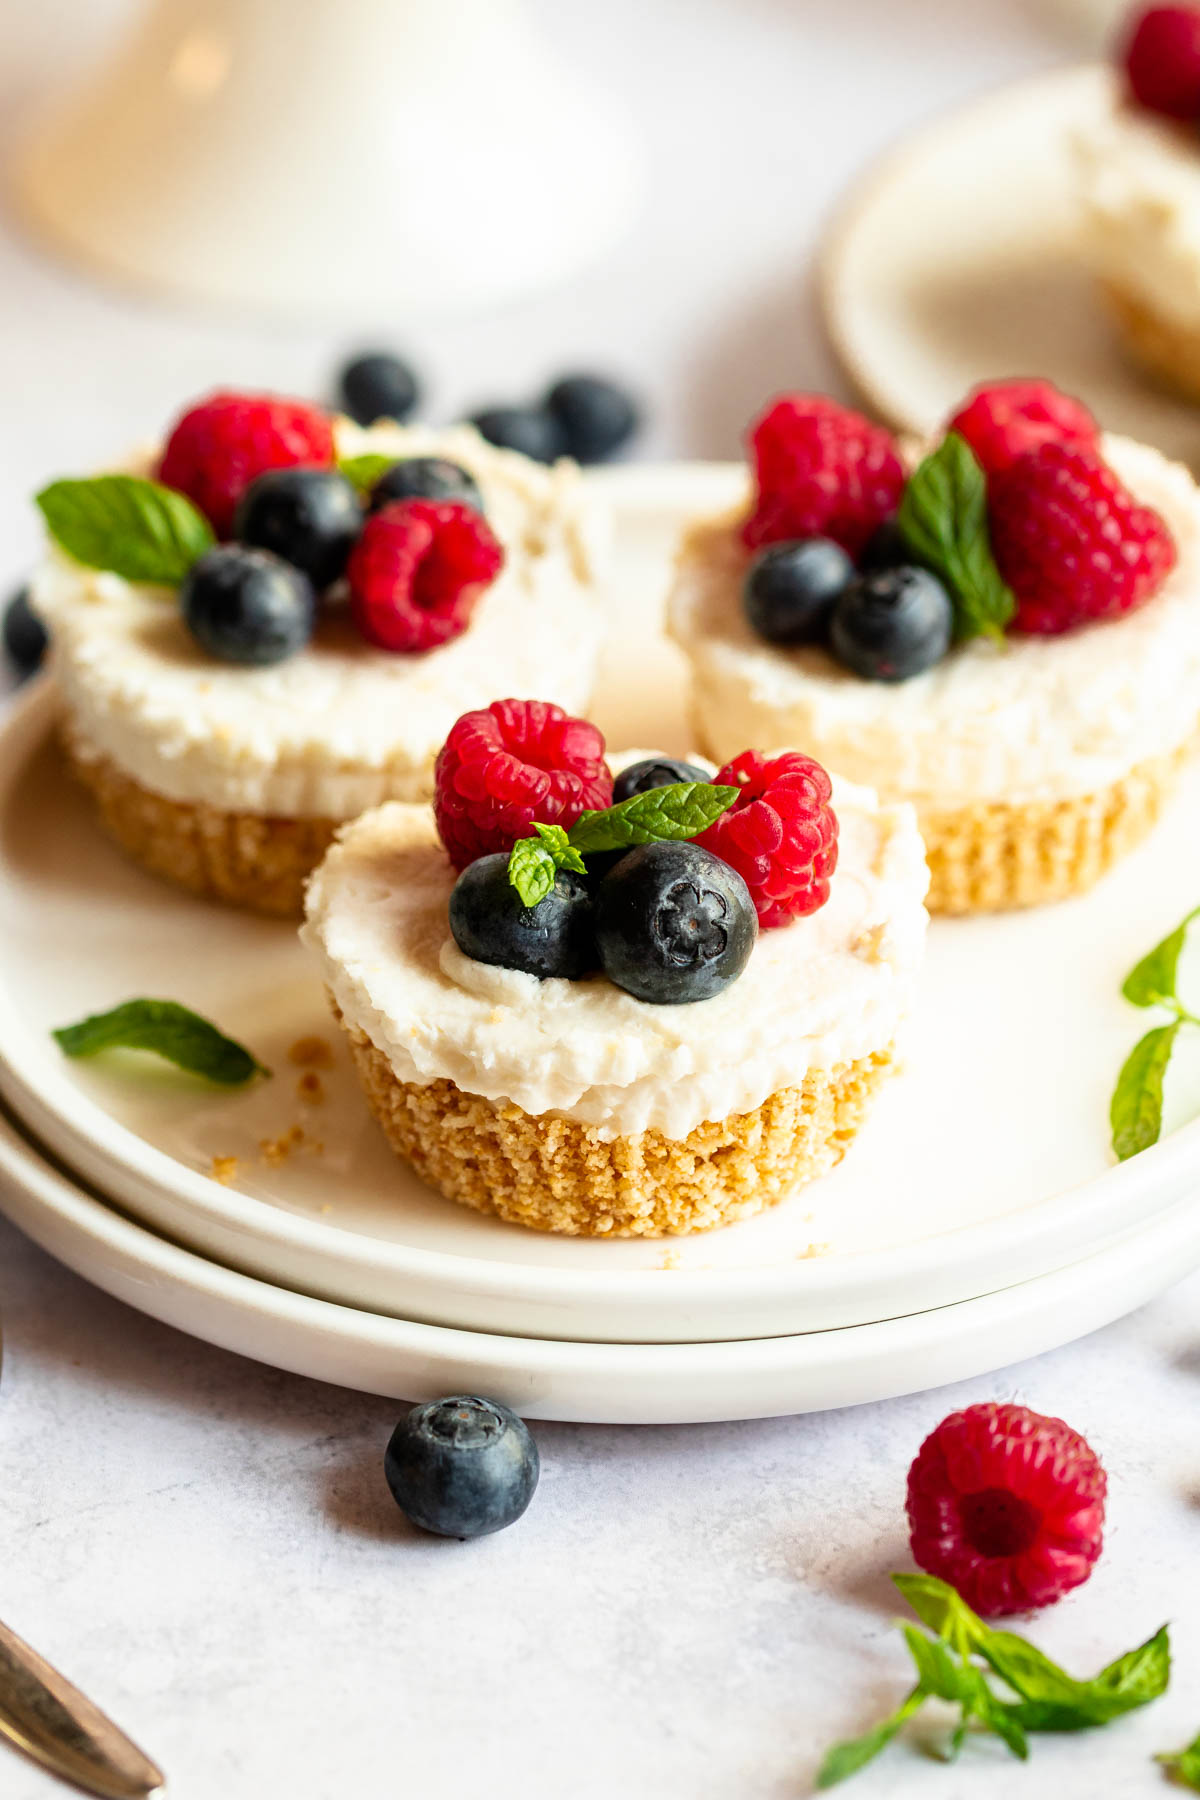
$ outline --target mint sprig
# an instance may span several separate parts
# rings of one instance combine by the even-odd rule
[[[338,463],[338,469],[352,484],[361,495],[369,494],[383,474],[393,467],[398,459],[395,455],[386,455],[375,452],[342,459]]]
[[[838,1784],[874,1760],[929,1697],[959,1706],[961,1717],[946,1746],[947,1761],[957,1755],[972,1727],[997,1735],[1020,1760],[1028,1757],[1028,1733],[1074,1731],[1098,1727],[1159,1697],[1167,1689],[1170,1673],[1169,1635],[1165,1626],[1145,1643],[1113,1662],[1091,1680],[1077,1680],[1017,1633],[991,1629],[946,1583],[924,1574],[894,1574],[893,1581],[932,1636],[905,1622],[901,1627],[918,1679],[895,1713],[858,1738],[834,1746],[823,1760],[816,1783],[821,1790]]]
[[[248,1082],[254,1075],[270,1073],[250,1052],[197,1013],[177,1002],[142,998],[127,1001],[102,1014],[92,1015],[74,1024],[54,1030],[52,1035],[65,1055],[74,1058],[88,1057],[116,1048],[150,1052],[219,1085],[236,1086]]]
[[[659,841],[685,841],[700,835],[735,802],[741,790],[736,787],[696,782],[671,784],[638,794],[610,808],[584,812],[568,832],[558,825],[534,824],[535,837],[518,840],[509,855],[508,878],[526,907],[534,907],[550,893],[560,867],[585,872],[585,857]]]
[[[1191,922],[1200,915],[1199,907],[1190,912],[1176,928],[1137,963],[1122,985],[1122,996],[1139,1008],[1160,1007],[1171,1015],[1170,1022],[1152,1029],[1138,1041],[1122,1066],[1110,1103],[1110,1126],[1113,1151],[1122,1162],[1152,1145],[1161,1137],[1164,1078],[1181,1028],[1200,1025],[1200,1021],[1180,1001],[1177,991],[1178,964]]]
[[[96,569],[112,572],[130,581],[178,586],[195,561],[216,543],[210,524],[186,496],[155,481],[119,473],[81,480],[65,479],[52,482],[35,497],[51,535],[76,561]]]
[[[1200,1793],[1200,1734],[1181,1752],[1161,1753],[1154,1759],[1169,1769],[1178,1783]]]
[[[961,641],[983,634],[999,639],[1015,611],[1015,598],[999,572],[992,551],[988,523],[986,474],[962,435],[950,432],[932,453],[923,460],[907,482],[896,516],[897,526],[914,559],[937,575],[949,591],[955,614],[955,636]]]

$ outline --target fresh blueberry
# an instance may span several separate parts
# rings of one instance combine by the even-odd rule
[[[242,544],[270,551],[307,575],[319,591],[329,586],[343,575],[349,555],[362,527],[362,508],[352,483],[336,469],[292,467],[270,470],[253,481],[240,498],[235,515],[235,536]]]
[[[447,459],[436,457],[413,457],[396,462],[379,478],[371,492],[368,510],[373,511],[394,501],[414,499],[455,502],[470,506],[480,513],[484,511],[482,496],[474,478],[461,466]]]
[[[498,447],[519,451],[533,460],[549,464],[566,453],[566,445],[560,424],[554,415],[543,409],[508,406],[497,406],[481,410],[473,415],[470,421],[486,441]]]
[[[385,1455],[385,1478],[399,1508],[421,1529],[440,1536],[469,1539],[497,1531],[515,1522],[526,1510],[536,1488],[540,1466],[537,1446],[524,1422],[506,1406],[474,1396],[455,1396],[415,1407],[395,1429]]]
[[[449,923],[454,940],[465,955],[478,962],[519,970],[544,979],[556,976],[575,980],[596,966],[592,892],[582,874],[559,869],[552,891],[535,907],[525,907],[508,878],[508,854],[498,853],[479,858],[460,873],[449,902]]]
[[[872,533],[859,557],[859,568],[862,573],[868,573],[900,566],[915,566],[913,555],[900,531],[895,516],[883,521]]]
[[[845,551],[832,540],[818,537],[774,543],[759,552],[748,569],[743,588],[743,607],[749,623],[759,636],[775,644],[797,644],[824,640],[836,598],[854,578],[854,565]]]
[[[228,544],[207,552],[189,570],[180,589],[180,602],[185,621],[196,640],[210,654],[224,661],[251,666],[279,663],[302,649],[312,636],[317,604],[312,583],[302,572],[267,551]]]
[[[552,386],[545,398],[544,407],[559,423],[568,454],[584,465],[601,462],[616,454],[634,436],[639,424],[638,407],[632,396],[623,388],[610,380],[584,374],[563,377]]]
[[[712,779],[707,772],[695,765],[679,760],[663,757],[645,759],[628,766],[613,780],[613,803],[617,804],[634,796],[660,787],[681,783],[709,783]]]
[[[657,841],[628,852],[598,886],[596,905],[596,936],[602,967],[612,981],[639,999],[654,1004],[679,1004],[709,999],[741,975],[758,934],[755,909],[744,880],[731,866],[695,843]]]
[[[382,417],[402,421],[413,412],[420,398],[420,386],[411,366],[389,352],[369,352],[356,357],[342,369],[339,379],[340,398],[345,411],[359,424],[369,426]]]
[[[6,654],[18,679],[23,681],[36,672],[44,657],[48,641],[46,630],[40,619],[32,610],[28,588],[22,588],[8,601],[3,620],[3,638]]]
[[[952,641],[954,620],[952,603],[945,587],[933,574],[916,566],[901,566],[865,575],[847,588],[836,603],[830,627],[830,644],[836,658],[860,677],[892,683],[905,680],[933,666],[945,656]]]

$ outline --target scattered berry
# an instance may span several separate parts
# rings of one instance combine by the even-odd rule
[[[46,629],[32,608],[28,588],[22,588],[10,598],[3,616],[3,640],[6,653],[15,675],[22,681],[36,672],[44,658],[48,641]]]
[[[859,676],[869,680],[896,682],[911,678],[942,660],[950,648],[954,626],[953,604],[945,587],[931,572],[913,565],[903,565],[867,574],[845,589],[834,607],[830,624],[830,645],[837,659]]]
[[[661,787],[681,783],[709,783],[712,776],[696,765],[672,758],[654,757],[630,764],[616,776],[613,786],[613,804],[617,804],[634,796]]]
[[[831,538],[855,558],[879,523],[895,513],[905,484],[905,471],[893,436],[861,415],[824,396],[792,394],[777,399],[752,427],[750,441],[757,478],[756,504],[743,529],[744,542],[753,549],[772,542],[821,536]]]
[[[858,558],[858,568],[863,574],[913,564],[913,555],[894,517],[880,524],[871,535]]]
[[[235,512],[235,536],[246,545],[269,550],[305,573],[319,590],[326,588],[343,575],[349,554],[362,528],[362,509],[353,485],[338,470],[299,467],[269,471],[255,480],[243,493]]]
[[[360,632],[369,643],[388,651],[409,653],[425,651],[447,643],[465,630],[478,600],[503,567],[504,551],[484,519],[472,508],[458,503],[411,500],[391,503],[368,517],[347,565],[352,612]]]
[[[223,391],[214,393],[185,412],[174,426],[165,446],[157,474],[163,483],[187,495],[209,520],[220,538],[231,535],[236,504],[250,482],[270,469],[302,465],[329,467],[335,459],[331,422],[324,412],[309,404],[268,395]]]
[[[455,867],[460,870],[477,858],[499,850],[507,853],[518,838],[530,835],[534,821],[570,827],[584,810],[605,810],[612,802],[612,779],[604,760],[604,738],[594,726],[546,702],[510,699],[464,714],[452,728],[435,765],[435,812],[438,831]]]
[[[182,584],[179,597],[184,619],[197,642],[211,655],[227,662],[249,665],[266,665],[281,662],[302,649],[312,636],[316,612],[315,594],[310,580],[298,570],[267,551],[228,544],[209,551],[192,566]]]
[[[463,954],[481,963],[522,971],[543,979],[554,977],[577,979],[597,966],[592,917],[592,890],[582,874],[559,869],[553,890],[534,908],[525,907],[508,878],[508,854],[501,852],[477,858],[459,874],[448,905],[451,933]]]
[[[652,1004],[685,1004],[711,998],[738,978],[749,957],[759,930],[753,902],[742,876],[720,857],[692,842],[656,841],[627,852],[599,884],[596,896],[596,940],[603,969],[608,978],[640,1000]]]
[[[1001,574],[1015,594],[1017,607],[1011,630],[1052,636],[1088,622],[1122,616],[1152,597],[1175,565],[1176,547],[1164,520],[1151,508],[1138,503],[1094,449],[1046,444],[1022,456],[989,482],[989,512],[992,549]]]
[[[447,459],[436,457],[413,457],[396,462],[378,479],[370,495],[369,510],[374,512],[390,502],[412,499],[450,501],[473,507],[479,514],[484,512],[482,496],[474,478],[461,466]]]
[[[567,454],[582,464],[599,463],[615,455],[635,435],[639,422],[638,407],[626,390],[609,380],[582,374],[562,378],[548,391],[543,408],[558,422]]]
[[[1200,119],[1200,6],[1192,5],[1153,6],[1136,15],[1119,53],[1132,98],[1146,109],[1195,125]]]
[[[566,445],[561,426],[553,414],[543,409],[508,406],[497,406],[482,410],[471,417],[470,421],[486,441],[498,447],[517,451],[536,461],[550,464],[566,453]]]
[[[1101,1463],[1083,1438],[1059,1419],[1043,1416],[1020,1406],[985,1403],[951,1414],[925,1440],[908,1475],[907,1505],[912,1553],[920,1568],[954,1586],[965,1601],[984,1617],[1011,1614],[1051,1604],[1087,1579],[1102,1548],[1106,1479]]]
[[[845,551],[831,539],[816,537],[801,541],[784,541],[768,545],[751,561],[743,586],[743,607],[751,629],[769,642],[787,645],[823,640],[836,599],[854,577],[854,564]]]
[[[817,910],[829,899],[829,883],[837,863],[838,822],[830,803],[832,790],[829,776],[817,761],[794,751],[771,758],[748,750],[723,767],[713,779],[716,784],[742,788],[740,798],[695,840],[728,863],[744,878],[755,905],[760,926],[770,929]]]
[[[1098,438],[1098,424],[1086,407],[1045,380],[1014,380],[980,385],[974,389],[947,427],[964,437],[988,476],[1005,470],[1020,455],[1047,442],[1094,446]]]
[[[414,411],[420,398],[419,383],[410,366],[394,355],[386,352],[372,352],[358,356],[342,369],[339,380],[341,402],[346,412],[360,425],[369,426],[381,418],[403,421]]]
[[[398,1506],[417,1527],[439,1536],[467,1539],[497,1531],[515,1522],[527,1509],[538,1482],[540,1465],[537,1446],[524,1422],[505,1405],[473,1396],[456,1396],[415,1407],[393,1432],[385,1457],[385,1478]]]

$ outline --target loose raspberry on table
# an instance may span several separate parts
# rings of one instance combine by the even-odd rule
[[[856,558],[876,528],[896,511],[907,477],[892,433],[825,396],[792,393],[777,399],[750,429],[750,444],[757,481],[755,505],[742,530],[745,543],[753,549],[773,542],[821,536],[831,538]]]
[[[819,762],[793,751],[770,759],[755,751],[746,751],[724,766],[714,778],[716,784],[740,787],[742,791],[735,803],[695,840],[733,867],[746,880],[762,928],[786,925],[794,918],[814,912],[827,902],[838,853],[838,821],[830,803],[832,789],[829,776]]]
[[[982,384],[974,388],[946,428],[963,436],[989,476],[1010,466],[1016,457],[1047,442],[1096,445],[1099,426],[1084,404],[1060,391],[1046,380],[1011,380]]]
[[[551,703],[509,698],[463,715],[452,728],[435,765],[435,815],[439,833],[455,867],[460,870],[483,855],[509,850],[517,839],[531,834],[534,822],[570,827],[584,810],[605,810],[612,802],[612,778],[604,759],[605,739],[594,726]]]
[[[409,653],[425,651],[446,643],[464,632],[476,604],[504,564],[504,550],[485,520],[474,508],[459,502],[409,500],[392,502],[368,517],[347,563],[351,611],[360,632],[369,643],[388,651]]]
[[[1140,105],[1157,113],[1195,125],[1200,119],[1200,5],[1151,6],[1135,16],[1119,53],[1131,97]]]
[[[1000,572],[1013,591],[1017,604],[1010,630],[1051,636],[1092,621],[1118,617],[1141,605],[1157,591],[1176,562],[1176,546],[1167,525],[1154,509],[1138,503],[1094,449],[1050,443],[1017,458],[1008,469],[992,477],[988,484],[991,545]]]
[[[331,421],[325,413],[311,404],[270,395],[219,391],[194,405],[181,416],[170,433],[159,464],[159,480],[188,496],[209,520],[219,537],[228,538],[232,534],[236,504],[251,481],[268,470],[296,465],[331,466],[335,455]]]
[[[985,1403],[951,1414],[926,1438],[908,1474],[907,1505],[912,1553],[920,1568],[952,1585],[969,1605],[984,1616],[1011,1614],[1051,1604],[1087,1579],[1102,1549],[1106,1480],[1103,1467],[1085,1440],[1060,1419],[1043,1416],[1022,1406]]]

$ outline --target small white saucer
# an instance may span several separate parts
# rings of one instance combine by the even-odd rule
[[[1112,80],[1107,68],[1095,64],[1015,83],[938,120],[888,152],[851,195],[822,254],[821,283],[826,324],[842,365],[865,398],[891,423],[923,434],[942,424],[973,383],[1013,375],[1045,375],[1089,404],[1106,428],[1134,436],[1192,464],[1200,458],[1200,411],[1151,387],[1124,358],[1079,249],[1079,215],[1070,161],[1071,134],[1105,105]]]

